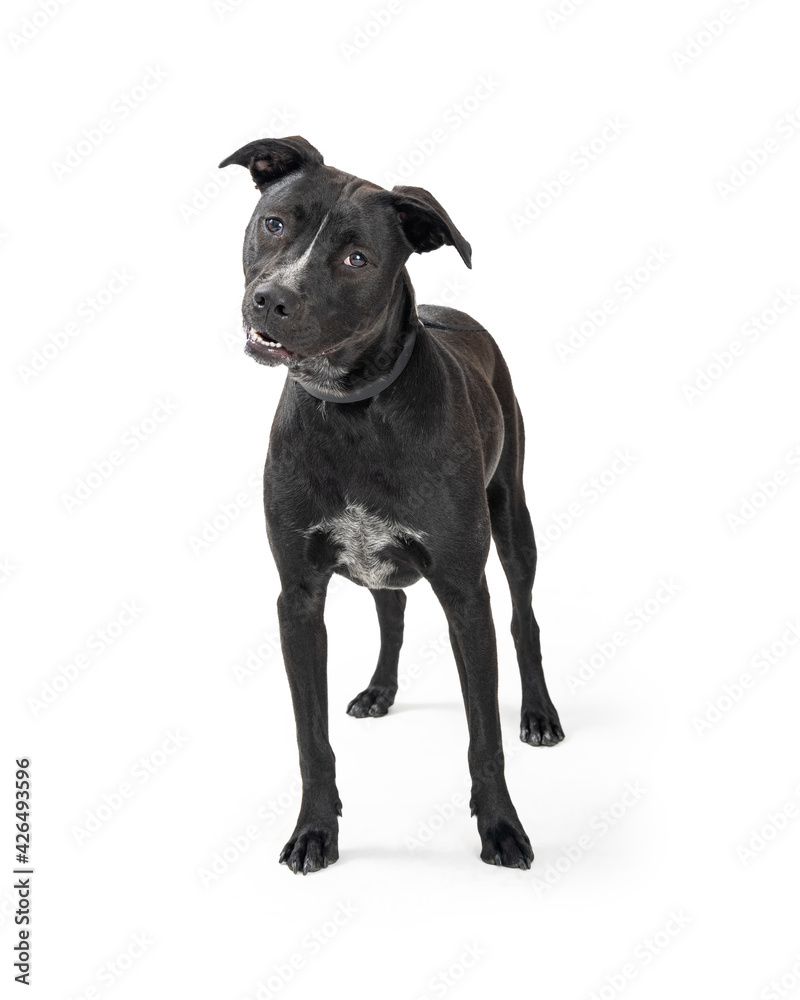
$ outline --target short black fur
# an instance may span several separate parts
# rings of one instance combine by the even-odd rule
[[[336,572],[372,590],[382,636],[378,665],[368,687],[350,702],[347,713],[357,718],[384,715],[394,702],[406,599],[402,589],[423,578],[429,582],[446,613],[470,731],[471,810],[477,818],[484,862],[528,869],[534,856],[505,784],[497,688],[497,653],[484,566],[492,537],[509,582],[513,606],[512,628],[522,683],[521,739],[532,745],[554,746],[564,735],[544,679],[538,626],[531,605],[537,551],[523,487],[524,430],[508,369],[493,338],[473,318],[449,308],[416,305],[405,264],[410,254],[452,244],[469,267],[472,249],[439,204],[423,189],[404,187],[389,191],[323,164],[322,156],[301,137],[252,142],[223,162],[247,165],[262,195],[245,234],[243,318],[248,334],[247,353],[263,364],[287,366],[288,375],[274,420],[263,478],[268,537],[282,583],[278,607],[282,649],[295,712],[303,792],[298,824],[279,858],[295,872],[315,871],[337,860],[340,801],[335,780],[335,758],[328,738],[327,645],[324,612],[327,583]],[[360,402],[322,402],[306,391],[306,386],[341,394],[368,387],[392,367],[412,329],[417,339],[406,367],[392,385]]]

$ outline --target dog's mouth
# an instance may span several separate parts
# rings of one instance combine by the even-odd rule
[[[260,356],[278,361],[283,360],[289,361],[295,358],[296,354],[285,347],[265,332],[258,331],[250,326],[246,326],[247,344],[249,351]]]

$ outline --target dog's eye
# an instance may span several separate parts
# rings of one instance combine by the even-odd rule
[[[265,227],[270,234],[274,235],[278,235],[283,232],[284,225],[282,221],[276,218],[267,218],[264,222]]]
[[[349,255],[345,258],[344,263],[350,267],[359,268],[364,267],[368,262],[364,255],[358,252],[356,252]]]

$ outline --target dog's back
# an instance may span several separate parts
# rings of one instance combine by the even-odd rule
[[[489,331],[469,314],[449,307],[423,304],[418,307],[418,316],[431,337],[469,370],[478,372],[492,383],[500,398],[504,408],[508,402],[507,394],[511,387],[510,374],[499,347]]]
[[[504,434],[504,451],[513,450],[512,463],[521,478],[521,457],[523,430],[521,412],[515,396],[508,367],[497,343],[490,333],[473,317],[463,312],[449,307],[429,305],[419,305],[418,315],[434,344],[461,369],[468,398],[479,425],[486,427],[500,404]],[[487,485],[491,476],[487,475]],[[490,467],[487,472],[495,471]]]

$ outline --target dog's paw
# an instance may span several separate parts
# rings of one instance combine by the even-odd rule
[[[279,863],[286,864],[296,874],[300,873],[304,875],[321,870],[339,859],[337,834],[317,828],[304,828],[295,832],[280,854]]]
[[[553,706],[539,710],[527,709],[523,708],[521,715],[520,740],[532,746],[553,746],[564,740],[564,733],[560,723],[557,711]]]
[[[394,703],[395,694],[387,688],[371,686],[357,695],[347,706],[347,714],[357,718],[376,717],[386,715],[390,706]]]
[[[489,825],[481,835],[482,842],[481,859],[488,864],[526,870],[530,868],[533,861],[534,855],[529,839],[519,824],[503,820]]]

